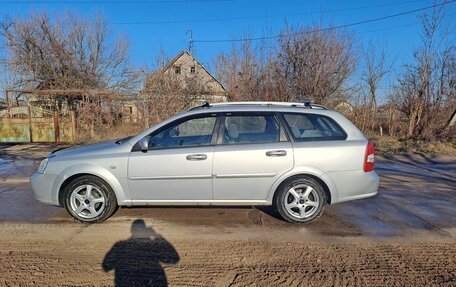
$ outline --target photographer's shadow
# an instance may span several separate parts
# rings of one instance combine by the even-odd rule
[[[158,234],[150,227],[146,227],[145,222],[140,219],[133,221],[131,228],[132,237],[127,240],[117,242],[106,255],[102,264],[103,269],[106,273],[111,270],[115,270],[115,286],[168,286],[166,275],[161,264],[176,264],[179,260],[179,255],[172,245],[165,239]]]

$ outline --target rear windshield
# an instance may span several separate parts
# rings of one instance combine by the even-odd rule
[[[291,132],[291,134],[295,140],[300,141],[311,141],[334,140],[345,140],[347,137],[347,135],[343,129],[332,119],[326,116],[315,114],[307,114],[285,113],[283,117]]]

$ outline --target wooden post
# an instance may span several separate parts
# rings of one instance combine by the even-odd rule
[[[109,112],[108,110],[109,114],[108,117],[109,127],[112,127],[113,123],[112,106],[112,98],[110,94],[108,98]]]
[[[54,127],[55,137],[55,141],[56,143],[60,143],[60,131],[59,127],[58,112],[56,111],[54,111]]]
[[[5,92],[6,99],[7,109],[7,115],[8,117],[12,116],[10,114],[10,110],[11,106],[9,96],[9,92],[7,89]]]
[[[145,128],[149,128],[150,124],[149,123],[149,104],[150,102],[148,97],[147,95],[144,103],[144,116],[145,124]]]
[[[76,140],[76,124],[75,113],[76,112],[72,111],[70,113],[71,122],[72,134],[72,141],[75,142]]]
[[[32,110],[30,104],[28,107],[29,123],[29,132],[30,142],[31,144],[33,142],[32,129],[33,131],[32,126]]]

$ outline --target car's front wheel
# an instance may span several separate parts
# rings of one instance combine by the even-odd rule
[[[281,216],[286,220],[293,223],[307,223],[316,219],[323,213],[325,207],[326,199],[324,190],[321,184],[311,177],[304,176],[292,178],[280,186],[276,198],[275,204]]]
[[[111,187],[103,180],[95,176],[85,175],[72,180],[64,189],[64,205],[69,214],[81,222],[88,223],[102,222],[111,216],[117,210],[117,201],[114,193]]]

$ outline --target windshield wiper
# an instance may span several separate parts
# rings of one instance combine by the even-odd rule
[[[128,140],[128,139],[132,138],[132,136],[128,136],[128,137],[123,138],[116,141],[114,142],[117,144],[122,144]]]

